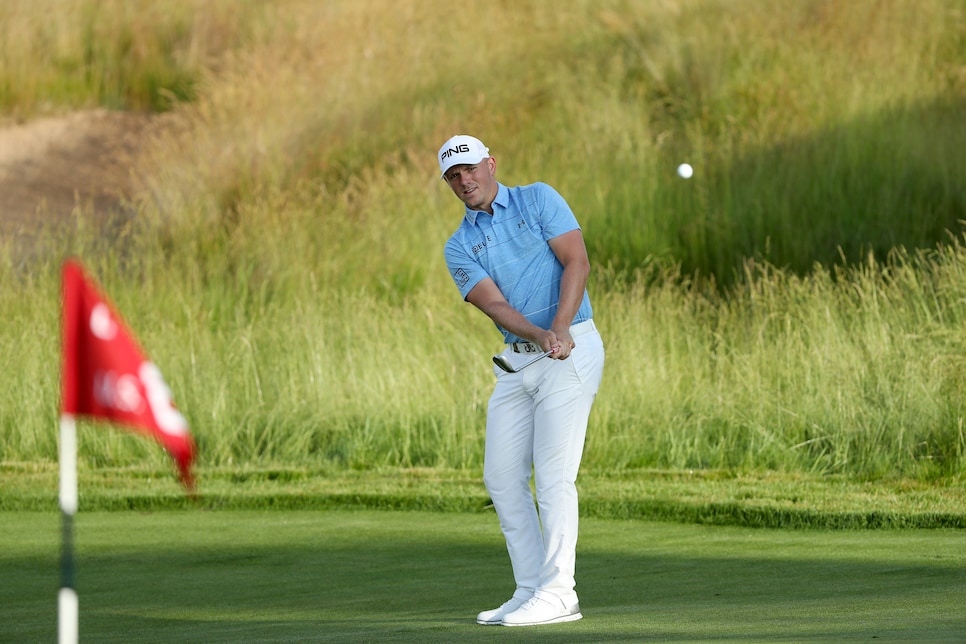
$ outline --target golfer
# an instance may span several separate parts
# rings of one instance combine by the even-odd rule
[[[494,367],[496,383],[488,405],[483,480],[495,507],[507,545],[516,586],[511,598],[496,609],[479,612],[477,623],[487,625],[525,626],[574,621],[582,618],[575,588],[575,556],[578,533],[578,499],[575,483],[582,454],[589,414],[602,376],[605,349],[592,317],[592,309],[585,287],[590,268],[581,230],[568,204],[550,185],[539,183],[509,188],[496,180],[496,160],[483,143],[474,137],[458,134],[442,145],[437,156],[442,177],[466,208],[459,226],[443,249],[449,270],[463,298],[484,312],[504,335],[505,354],[516,373]],[[550,356],[522,369],[533,356],[552,350]],[[530,485],[532,472],[536,493],[536,507]]]

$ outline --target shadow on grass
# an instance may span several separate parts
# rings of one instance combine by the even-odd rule
[[[600,261],[624,269],[639,267],[655,255],[680,265],[682,275],[714,276],[718,285],[731,286],[743,276],[745,261],[753,259],[802,275],[810,273],[817,263],[827,267],[865,262],[869,254],[883,262],[894,249],[932,249],[963,233],[966,212],[966,128],[962,127],[966,102],[956,97],[918,104],[899,106],[856,118],[842,125],[788,138],[775,145],[750,150],[738,157],[727,148],[699,150],[682,141],[669,151],[654,204],[647,205],[637,189],[616,190],[601,219],[587,221],[588,251]],[[661,213],[654,224],[657,238],[637,235],[642,211],[649,208]],[[695,162],[695,178],[683,182],[673,170],[681,159]],[[624,182],[635,185],[631,175]]]
[[[948,241],[950,231],[960,235],[966,212],[966,130],[963,126],[964,100],[944,100],[892,108],[807,137],[791,138],[777,145],[739,159],[724,171],[721,208],[733,225],[724,239],[716,236],[716,243],[725,242],[735,257],[763,257],[778,266],[787,266],[799,274],[810,271],[816,262],[829,266],[845,261],[862,262],[870,252],[883,262],[894,248],[927,249]]]
[[[498,605],[512,593],[510,569],[495,516],[396,512],[170,512],[157,514],[93,513],[78,520],[77,586],[81,601],[81,638],[98,642],[487,641],[570,642],[727,639],[761,641],[869,638],[949,640],[965,634],[966,569],[960,533],[953,531],[888,531],[866,532],[781,531],[598,520],[585,520],[578,557],[578,585],[585,617],[581,622],[536,628],[510,629],[475,625],[475,612]],[[56,517],[25,512],[4,517],[9,527],[1,532],[0,601],[4,614],[0,641],[49,641],[54,638],[57,576]],[[38,544],[16,540],[31,533],[44,535]]]

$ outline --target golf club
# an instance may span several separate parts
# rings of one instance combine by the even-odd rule
[[[538,355],[531,360],[520,366],[519,368],[515,369],[505,355],[501,354],[493,356],[493,362],[500,368],[509,373],[515,373],[533,364],[539,360],[550,355],[553,351],[551,350]]]

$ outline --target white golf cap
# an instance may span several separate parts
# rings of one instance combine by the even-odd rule
[[[467,135],[457,135],[444,142],[438,153],[438,160],[442,178],[448,169],[456,165],[469,164],[476,164],[490,156],[488,148],[477,138]]]

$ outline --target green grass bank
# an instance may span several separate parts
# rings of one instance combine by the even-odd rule
[[[966,512],[963,507],[966,485],[905,480],[856,482],[843,478],[770,473],[736,474],[728,471],[584,470],[579,480],[581,516],[610,520],[639,520],[762,528],[827,529],[915,529],[966,528]],[[493,512],[480,472],[463,469],[386,469],[351,472],[330,468],[326,470],[286,467],[265,468],[237,467],[200,470],[196,497],[186,497],[169,471],[140,468],[81,468],[79,486],[81,512],[118,511],[155,512],[184,510],[221,511],[305,511],[360,510],[453,512],[473,514]],[[0,512],[57,512],[57,466],[24,463],[0,465]]]

